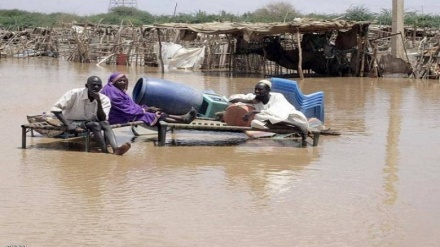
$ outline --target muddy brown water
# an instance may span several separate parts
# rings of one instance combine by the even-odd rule
[[[40,137],[28,138],[28,149],[21,149],[21,124],[26,123],[26,116],[48,111],[53,103],[68,89],[84,86],[87,76],[98,75],[105,80],[115,70],[127,73],[130,79],[130,93],[137,78],[145,76],[156,77],[187,84],[198,89],[210,89],[225,95],[241,92],[250,92],[259,77],[243,77],[187,71],[167,71],[163,76],[154,68],[97,66],[93,64],[74,64],[59,59],[20,59],[0,60],[1,88],[0,107],[3,118],[1,122],[0,223],[0,246],[17,245],[38,246],[440,246],[440,116],[439,112],[440,92],[439,82],[432,80],[369,78],[307,78],[298,82],[305,94],[321,90],[325,92],[326,126],[342,132],[342,136],[322,136],[318,147],[301,148],[294,141],[278,140],[247,140],[242,134],[223,134],[204,132],[176,131],[172,136],[178,146],[157,147],[149,134],[134,138],[129,128],[117,129],[118,142],[132,141],[132,149],[124,156],[82,152],[82,143]]]

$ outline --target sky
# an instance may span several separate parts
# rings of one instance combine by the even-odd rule
[[[146,11],[154,15],[173,15],[175,7],[177,13],[182,13],[189,14],[198,12],[200,10],[212,14],[217,14],[224,10],[226,12],[238,15],[248,12],[252,12],[271,3],[281,2],[279,1],[290,3],[298,11],[303,14],[316,13],[332,14],[343,13],[352,6],[363,6],[375,13],[379,13],[384,9],[392,10],[392,0],[135,0],[140,10]],[[0,9],[19,9],[33,12],[50,13],[59,12],[75,14],[83,16],[103,13],[107,13],[109,6],[110,0],[0,0]],[[440,0],[404,0],[404,10],[416,12],[420,14],[429,14],[440,15]],[[121,2],[124,0],[117,0]]]

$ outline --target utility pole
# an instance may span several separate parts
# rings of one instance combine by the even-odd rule
[[[138,9],[137,8],[137,0],[110,0],[109,3],[109,10],[108,8],[109,12],[112,8],[124,6],[125,7],[130,7]]]
[[[404,59],[404,40],[405,36],[404,29],[404,0],[392,0],[392,33],[399,33],[402,35],[394,35],[392,38],[391,49],[392,55],[397,56],[395,57]]]

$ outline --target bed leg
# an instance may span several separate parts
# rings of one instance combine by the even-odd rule
[[[313,146],[318,146],[319,139],[320,137],[320,133],[313,133]]]
[[[23,126],[22,127],[22,148],[25,149],[26,149],[26,140],[27,136],[26,138],[27,128]]]
[[[307,142],[306,137],[307,139],[307,134],[301,134],[301,138],[302,146],[305,147],[307,146]]]
[[[159,123],[158,126],[158,146],[164,146],[165,144],[166,138],[167,126],[168,125],[164,124]]]
[[[85,152],[89,152],[90,148],[90,132],[88,129],[85,135]]]

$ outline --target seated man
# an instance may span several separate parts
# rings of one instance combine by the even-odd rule
[[[143,121],[148,126],[155,126],[159,120],[163,120],[167,122],[176,123],[191,123],[196,117],[197,113],[195,109],[193,109],[185,115],[172,115],[164,113],[161,109],[153,106],[139,105],[126,93],[129,81],[125,74],[119,73],[114,73],[109,77],[107,85],[105,85],[101,93],[105,94],[110,100],[112,106],[109,115],[109,122],[112,124],[117,124],[135,121]]]
[[[256,128],[269,128],[274,127],[271,125],[280,124],[292,124],[301,128],[302,129],[308,129],[308,121],[304,114],[296,109],[293,105],[289,103],[285,97],[280,93],[271,92],[272,83],[268,80],[261,80],[255,85],[255,94],[239,94],[231,95],[228,102],[235,103],[241,103],[248,104],[255,108],[255,110],[250,111],[243,116],[243,121],[248,121],[253,114],[254,118],[252,121],[250,126]]]
[[[66,126],[68,132],[74,132],[78,127],[91,130],[103,153],[108,153],[107,142],[111,147],[114,154],[118,155],[122,155],[130,149],[131,143],[127,142],[118,147],[114,133],[107,119],[111,106],[109,98],[103,94],[99,93],[102,88],[102,82],[100,78],[96,76],[92,76],[88,78],[85,88],[81,88],[73,89],[64,94],[54,105],[50,111]]]

